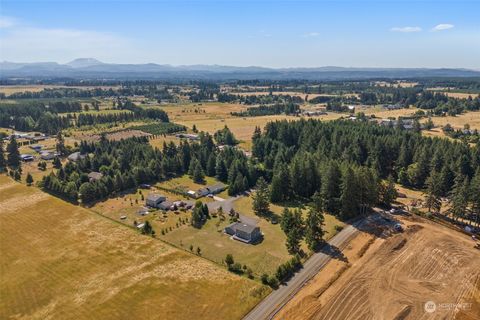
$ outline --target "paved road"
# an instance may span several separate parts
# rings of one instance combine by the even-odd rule
[[[332,253],[328,254],[321,252],[311,255],[311,258],[306,261],[302,269],[291,278],[286,285],[282,285],[278,289],[274,291],[261,302],[248,314],[244,318],[244,320],[257,320],[272,319],[303,286],[306,282],[312,278],[332,259]],[[327,242],[330,246],[326,245],[327,248],[332,249],[336,248],[341,250],[358,231],[357,227],[366,221],[363,219],[345,228],[331,239]]]

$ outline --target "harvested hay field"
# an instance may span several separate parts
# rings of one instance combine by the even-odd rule
[[[333,260],[299,292],[298,296],[288,303],[277,318],[284,319],[479,319],[480,311],[480,254],[473,246],[473,241],[467,236],[418,217],[399,218],[406,228],[405,232],[382,239],[368,240],[372,237],[362,233],[353,240],[351,246],[357,246],[356,254],[347,248],[345,254],[350,262],[341,264],[338,260]],[[431,313],[425,311],[425,304],[428,300],[436,303],[436,310]],[[365,245],[369,246],[365,253],[362,249]]]
[[[480,111],[469,111],[471,112],[466,112],[462,114],[455,116],[433,117],[432,120],[436,126],[444,127],[447,123],[451,125],[454,129],[463,129],[465,124],[469,124],[471,129],[476,129],[480,130]],[[422,119],[421,123],[427,121],[427,119]]]
[[[67,203],[44,193],[33,187],[27,187],[1,175],[0,180],[0,248],[2,256],[0,260],[0,319],[215,319],[239,319],[267,293],[268,289],[255,282],[229,273],[211,262],[171,247],[158,240],[139,234],[134,230],[99,216],[88,210]]]

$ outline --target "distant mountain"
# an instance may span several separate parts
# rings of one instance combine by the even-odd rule
[[[94,58],[78,58],[66,64],[67,65],[74,68],[81,68],[95,66],[101,65],[104,63]]]
[[[91,79],[148,79],[183,80],[187,79],[200,80],[237,80],[260,79],[283,80],[291,79],[320,80],[365,79],[390,78],[403,79],[429,77],[480,77],[480,70],[458,69],[396,68],[356,68],[329,66],[313,68],[281,68],[277,69],[253,66],[245,67],[214,65],[188,65],[174,66],[166,64],[117,64],[105,63],[93,58],[78,58],[66,64],[59,64],[55,62],[31,63],[0,62],[0,78],[33,78],[37,79],[56,78]]]

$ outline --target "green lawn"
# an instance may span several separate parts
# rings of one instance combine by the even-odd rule
[[[187,174],[182,176],[158,183],[156,186],[173,190],[182,190],[187,191],[191,190],[195,191],[206,186],[211,185],[218,183],[218,180],[212,177],[205,177],[205,184],[201,184],[195,183]],[[206,200],[205,198],[201,200]]]
[[[187,224],[178,227],[174,226],[173,230],[159,237],[175,245],[189,250],[192,245],[195,251],[197,247],[201,248],[202,256],[221,264],[227,254],[232,254],[236,262],[246,265],[251,268],[258,277],[263,273],[271,273],[275,272],[278,266],[291,258],[286,249],[285,244],[286,237],[279,224],[274,225],[264,219],[261,219],[255,216],[252,210],[252,199],[249,195],[238,199],[234,204],[235,210],[247,217],[256,219],[261,230],[264,235],[264,239],[261,243],[254,245],[245,244],[231,239],[223,233],[224,227],[230,223],[227,216],[227,221],[222,221],[218,218],[213,217],[200,229],[196,229]],[[335,233],[334,225],[345,225],[333,216],[327,214],[325,217],[325,229],[327,232],[325,238],[328,239]],[[272,205],[270,207],[273,213],[281,215],[283,207]],[[304,250],[307,250],[305,244],[303,244]],[[182,213],[179,217],[183,217]]]

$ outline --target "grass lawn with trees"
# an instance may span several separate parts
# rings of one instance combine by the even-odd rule
[[[189,224],[182,225],[178,228],[173,227],[173,231],[159,237],[186,250],[190,250],[190,246],[193,246],[193,252],[200,246],[202,256],[218,263],[222,263],[227,254],[232,254],[236,262],[251,268],[256,276],[266,273],[270,274],[275,272],[278,266],[291,258],[285,246],[286,238],[285,234],[281,229],[279,224],[273,224],[265,219],[257,217],[254,213],[252,207],[253,201],[251,196],[243,196],[234,201],[234,209],[243,215],[251,219],[255,219],[264,237],[262,242],[254,245],[246,244],[230,239],[230,236],[223,233],[224,228],[230,223],[228,214],[225,213],[226,218],[223,222],[219,217],[212,217],[199,229],[194,228]],[[324,229],[326,232],[325,237],[326,241],[336,233],[335,226],[344,226],[344,223],[340,221],[332,215],[325,214],[325,222]],[[283,210],[283,207],[271,204],[270,209],[274,214],[280,216]],[[307,251],[306,245],[303,243],[302,248]]]

